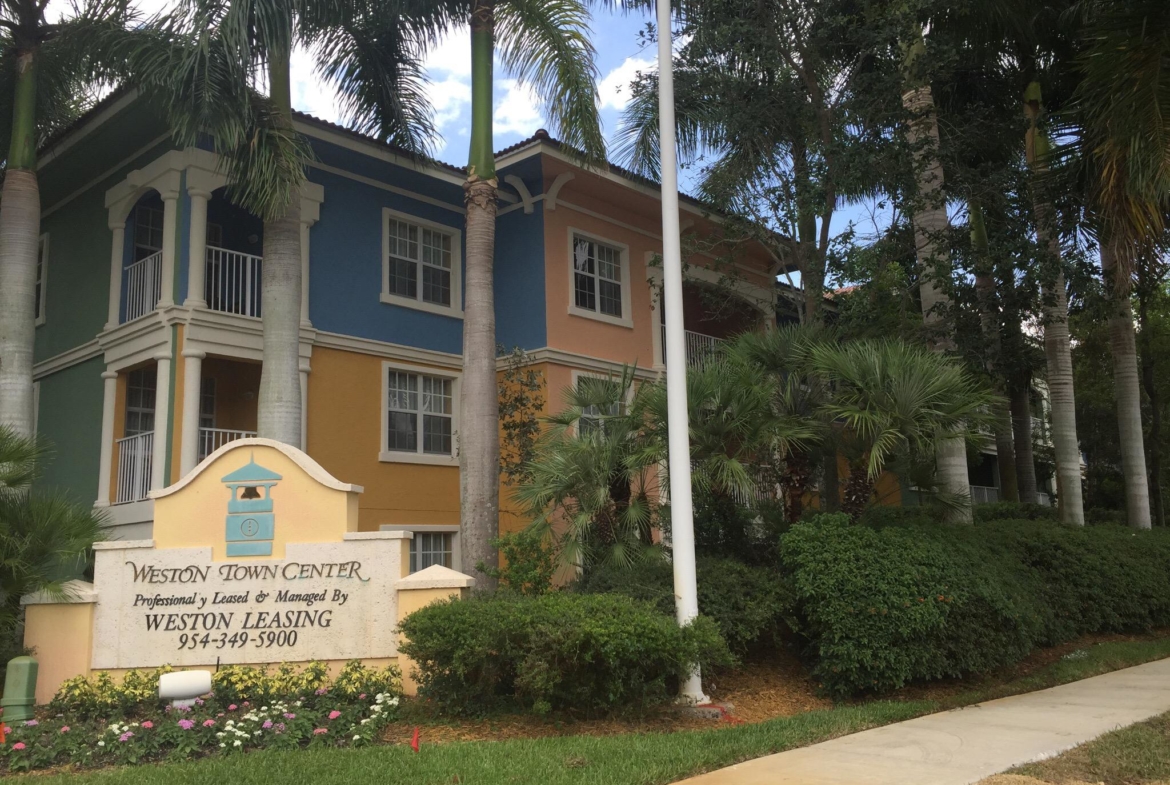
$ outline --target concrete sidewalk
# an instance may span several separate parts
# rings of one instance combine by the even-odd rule
[[[683,781],[689,785],[966,785],[1017,765],[1050,757],[1118,728],[1170,711],[1170,658],[1033,693],[1024,694],[923,717],[760,758]]]

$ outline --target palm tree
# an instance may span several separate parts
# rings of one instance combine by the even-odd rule
[[[862,341],[839,345],[821,345],[812,351],[812,365],[832,384],[833,394],[822,410],[840,428],[846,454],[851,461],[842,510],[856,518],[870,502],[875,481],[896,454],[911,458],[936,457],[940,450],[956,441],[965,446],[965,438],[974,438],[979,427],[988,425],[996,396],[976,382],[966,370],[945,356],[902,341]]]
[[[1160,0],[1082,0],[1077,7],[1083,21],[1081,36],[1084,47],[1078,62],[1081,76],[1060,132],[1073,140],[1064,151],[1073,161],[1086,187],[1090,227],[1097,235],[1104,279],[1111,304],[1109,328],[1114,367],[1114,381],[1128,521],[1135,529],[1152,527],[1141,418],[1141,400],[1130,294],[1135,266],[1144,255],[1164,240],[1165,218],[1170,212],[1170,125],[1165,120],[1163,108],[1170,99],[1170,70],[1164,65],[1170,54],[1170,7]]]
[[[20,597],[39,590],[62,595],[64,581],[83,576],[93,542],[103,538],[103,518],[89,506],[76,503],[63,494],[32,489],[31,485],[49,456],[44,445],[21,435],[8,426],[0,426],[0,648],[4,647],[19,624],[21,610]]]
[[[38,145],[77,116],[94,98],[93,87],[120,69],[117,60],[107,57],[100,44],[109,28],[121,28],[130,16],[121,0],[96,0],[79,9],[76,15],[58,23],[48,23],[44,15],[45,3],[34,0],[3,0],[0,6],[0,142],[7,150],[3,188],[0,198],[0,423],[24,435],[32,434],[34,307],[41,211],[36,165]]]
[[[472,61],[472,101],[469,157],[466,183],[466,264],[460,448],[461,478],[461,543],[467,564],[483,564],[490,571],[498,565],[498,553],[491,543],[498,535],[499,493],[499,427],[493,275],[495,229],[498,191],[493,146],[493,66],[497,53],[504,68],[522,83],[530,84],[542,102],[553,132],[587,161],[603,162],[606,150],[600,127],[593,46],[588,36],[588,14],[580,0],[471,0],[469,9]],[[489,586],[495,582],[488,574],[477,576]]]
[[[950,352],[954,344],[948,323],[951,304],[948,289],[951,277],[944,244],[948,223],[943,186],[943,170],[940,158],[938,125],[930,82],[921,73],[920,64],[927,45],[920,30],[908,46],[904,61],[905,91],[901,99],[910,117],[906,127],[906,138],[913,156],[916,191],[913,213],[915,244],[920,273],[920,294],[924,321],[935,351]],[[957,436],[939,443],[937,451],[937,480],[942,491],[956,499],[969,498],[969,482],[965,441]],[[971,522],[969,504],[952,508],[951,515],[956,521]]]
[[[425,47],[453,22],[442,6],[433,3],[372,0],[342,4],[327,0],[233,0],[227,4],[198,0],[163,23],[164,45],[136,48],[132,53],[141,84],[164,106],[178,145],[193,145],[208,133],[229,177],[228,197],[263,219],[264,264],[262,270],[263,366],[258,404],[258,433],[299,447],[302,418],[298,356],[302,281],[299,197],[312,151],[292,125],[290,58],[295,42],[310,47],[317,54],[318,74],[338,88],[352,123],[415,154],[423,153],[434,130],[423,94],[420,58]],[[255,87],[267,81],[268,95],[261,94]]]

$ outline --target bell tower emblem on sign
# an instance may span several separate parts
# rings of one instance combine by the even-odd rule
[[[282,477],[274,472],[257,464],[252,458],[249,463],[223,477],[221,481],[231,490],[226,521],[226,556],[271,556],[275,527],[271,489]]]

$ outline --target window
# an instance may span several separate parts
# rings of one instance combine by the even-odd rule
[[[211,377],[201,378],[199,428],[215,428],[216,379]]]
[[[409,220],[386,209],[384,213],[385,255],[383,273],[383,301],[447,314],[458,313],[460,309],[458,237],[454,231]]]
[[[133,260],[137,262],[161,250],[162,246],[163,224],[163,210],[155,207],[139,206],[135,212],[134,241],[134,255]]]
[[[206,245],[217,247],[223,247],[223,242],[222,225],[215,223],[208,222],[206,228]]]
[[[35,325],[45,324],[45,307],[49,241],[49,234],[41,234],[38,249],[34,296],[34,305]]]
[[[414,573],[436,564],[452,569],[453,546],[453,532],[420,532],[416,531],[410,544],[410,572]]]
[[[154,431],[156,372],[156,366],[148,366],[130,372],[127,376],[127,391],[124,436],[128,437]]]
[[[387,363],[384,367],[385,402],[384,434],[382,459],[427,463],[451,463],[454,457],[455,407],[457,379],[452,376],[421,373]]]
[[[622,413],[624,407],[619,388],[619,382],[611,378],[603,378],[585,375],[578,375],[575,382],[578,392],[596,400],[600,398],[612,400],[604,404],[591,404],[583,407],[581,416],[578,422],[578,434],[583,436],[595,432],[604,432],[606,418],[618,416]]]
[[[574,231],[571,235],[572,285],[570,312],[632,327],[629,313],[628,291],[629,285],[625,248],[599,241]]]

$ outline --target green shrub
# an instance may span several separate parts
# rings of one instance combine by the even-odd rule
[[[687,664],[697,662],[705,667],[730,664],[730,655],[714,624],[703,616],[684,629],[650,605],[619,596],[556,592],[534,597],[511,594],[481,595],[432,604],[408,616],[399,626],[405,638],[399,649],[413,660],[419,672],[419,692],[445,710],[461,714],[505,707],[523,707],[541,714],[555,709],[594,713],[623,708],[641,708],[671,699],[673,682]]]
[[[1137,532],[1113,527],[1077,529],[1042,521],[993,521],[970,527],[937,524],[873,527],[851,525],[844,515],[822,515],[795,527],[781,540],[781,559],[793,585],[796,630],[806,637],[815,674],[829,693],[838,696],[893,690],[911,681],[982,672],[1020,660],[1033,648],[1096,632],[1133,632],[1170,624],[1170,532]]]
[[[714,621],[731,650],[742,654],[758,644],[774,643],[792,607],[791,591],[776,569],[751,566],[729,558],[703,558],[698,560],[696,572],[700,612]],[[660,559],[626,568],[611,565],[593,569],[574,586],[578,591],[597,594],[614,593],[652,604],[663,614],[673,615],[675,611],[672,564]]]
[[[910,506],[904,507],[880,505],[873,505],[864,510],[857,523],[875,528],[883,528],[889,526],[901,526],[911,524],[928,524],[936,520],[936,515],[931,508],[920,506]],[[810,520],[817,516],[813,515],[806,518]]]
[[[547,546],[541,533],[526,531],[508,533],[492,540],[492,545],[499,550],[504,566],[485,569],[481,562],[476,568],[498,580],[501,589],[527,595],[537,595],[549,592],[556,569],[556,556],[552,549]]]
[[[1127,525],[1127,518],[1125,510],[1121,509],[1111,509],[1110,508],[1089,508],[1085,510],[1085,521],[1087,525],[1119,525],[1123,526]]]
[[[972,509],[974,520],[978,522],[983,522],[999,520],[1041,520],[1054,521],[1058,520],[1058,512],[1056,507],[1037,504],[1029,504],[1001,501],[993,503],[974,505]]]

